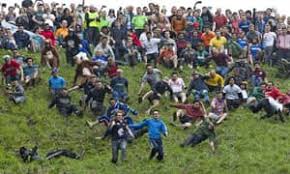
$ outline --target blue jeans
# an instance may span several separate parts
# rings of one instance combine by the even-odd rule
[[[255,75],[252,75],[251,80],[252,86],[256,87],[259,86],[261,86],[259,85],[263,82],[262,78]]]
[[[121,159],[123,162],[126,158],[126,149],[127,141],[124,139],[121,139],[117,140],[112,140],[112,161],[113,163],[117,163],[118,159],[119,150],[121,150]]]
[[[112,95],[115,100],[122,101],[126,101],[128,97],[128,96],[127,92],[123,91],[118,91],[114,90]]]
[[[149,140],[152,148],[150,155],[150,159],[153,159],[156,155],[157,153],[157,158],[159,161],[163,160],[164,156],[163,147],[162,139],[161,138],[159,139],[154,139],[150,138]]]
[[[200,91],[195,90],[193,91],[194,99],[197,100],[201,100],[199,99],[204,98],[205,102],[209,102],[210,100],[208,94],[208,90],[204,90]]]
[[[228,67],[222,66],[217,66],[216,68],[216,72],[222,76],[225,77],[226,74],[228,73],[229,69]]]

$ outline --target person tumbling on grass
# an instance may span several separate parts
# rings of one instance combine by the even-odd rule
[[[191,146],[193,147],[208,139],[209,139],[209,143],[211,148],[213,152],[216,150],[216,139],[215,128],[214,124],[211,120],[211,119],[207,117],[203,117],[203,119],[198,126],[198,127],[195,132],[188,137],[182,144],[179,145],[182,147]]]
[[[121,150],[121,160],[124,161],[126,160],[126,151],[127,141],[130,135],[133,139],[134,137],[134,136],[127,123],[124,119],[124,112],[122,111],[117,111],[115,115],[114,119],[110,124],[107,130],[104,135],[105,136],[100,137],[96,137],[96,139],[105,139],[107,136],[111,135],[112,147],[112,163],[116,163],[115,164],[118,162],[118,158],[119,150]]]
[[[156,155],[157,153],[157,160],[162,161],[164,157],[163,146],[161,135],[167,136],[168,134],[167,128],[165,124],[160,118],[160,114],[158,110],[152,110],[152,117],[151,119],[147,119],[142,122],[138,124],[130,125],[130,128],[136,129],[140,129],[144,127],[147,127],[148,129],[149,141],[151,145],[152,148],[151,151],[149,158],[150,160],[154,158]]]

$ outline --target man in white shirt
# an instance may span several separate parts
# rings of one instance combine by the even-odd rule
[[[168,83],[171,88],[173,92],[173,98],[176,104],[177,103],[179,102],[179,99],[181,99],[181,102],[184,103],[185,103],[186,99],[186,93],[184,92],[185,84],[183,79],[177,76],[179,75],[175,72],[173,72],[172,75],[171,79],[168,82]]]
[[[224,87],[223,89],[223,93],[226,99],[228,109],[230,110],[238,108],[240,105],[242,96],[242,92],[241,88],[237,85],[236,86],[235,81],[233,77],[232,76],[229,80],[229,84]]]
[[[255,98],[256,97],[250,97],[247,102],[249,105],[250,110],[254,113],[257,113],[263,109],[266,113],[265,115],[260,118],[263,119],[271,117],[275,115],[276,114],[278,114],[280,120],[283,122],[285,121],[283,115],[283,113],[288,113],[289,115],[289,108],[286,107],[282,104],[276,100],[275,100],[271,97],[269,97],[265,98],[258,102],[257,101]]]
[[[148,32],[146,33],[147,39],[142,42],[144,43],[142,43],[145,50],[145,55],[146,55],[144,59],[145,59],[145,63],[151,63],[153,60],[155,66],[157,62],[157,58],[159,53],[159,49],[158,45],[161,41],[161,39],[157,38],[153,38],[151,32]]]
[[[265,60],[267,64],[272,65],[275,60],[274,61],[272,55],[275,42],[275,41],[277,37],[276,33],[270,31],[271,28],[270,25],[267,24],[265,27],[265,33],[263,35],[262,42],[264,49],[264,60]]]

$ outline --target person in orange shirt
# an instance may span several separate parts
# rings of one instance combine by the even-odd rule
[[[159,58],[161,62],[165,64],[165,66],[167,66],[173,64],[173,68],[177,70],[178,62],[177,56],[174,50],[173,49],[173,44],[171,43],[165,43],[163,49],[161,51],[160,56]]]
[[[205,26],[205,32],[202,34],[201,39],[202,40],[205,47],[208,52],[210,45],[210,41],[215,37],[215,33],[211,31],[210,30],[209,26]]]
[[[59,44],[62,44],[63,40],[68,34],[69,30],[68,29],[68,22],[66,20],[62,20],[61,27],[56,30],[55,35]]]
[[[176,32],[176,33],[180,33],[180,32],[185,30],[187,24],[186,20],[183,16],[182,11],[180,9],[177,11],[177,15],[173,17],[171,22],[172,28],[172,30]]]

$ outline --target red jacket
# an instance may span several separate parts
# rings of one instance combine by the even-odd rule
[[[44,30],[40,32],[40,36],[41,34],[44,38],[45,36],[45,39],[49,39],[54,47],[55,45],[56,47],[56,40],[54,34],[51,30]]]
[[[185,115],[192,118],[194,120],[196,120],[205,116],[203,115],[205,114],[202,108],[203,107],[195,108],[194,108],[192,104],[178,104],[173,106],[177,107],[176,108],[185,110]]]
[[[282,93],[278,88],[274,87],[270,88],[272,89],[268,89],[265,91],[265,95],[271,97],[276,100],[280,97],[284,96],[285,94]]]
[[[8,63],[10,64],[6,63],[2,66],[1,71],[5,77],[10,76],[14,77],[17,76],[18,72],[19,69],[20,71],[20,64],[13,60],[10,61],[12,62]]]
[[[107,69],[108,76],[111,78],[115,77],[117,74],[118,66],[115,64],[111,65],[108,65],[106,71]]]
[[[130,34],[130,38],[131,37],[134,44],[135,45],[138,47],[141,47],[142,45],[141,41],[139,39],[135,33],[131,33],[133,34]]]

